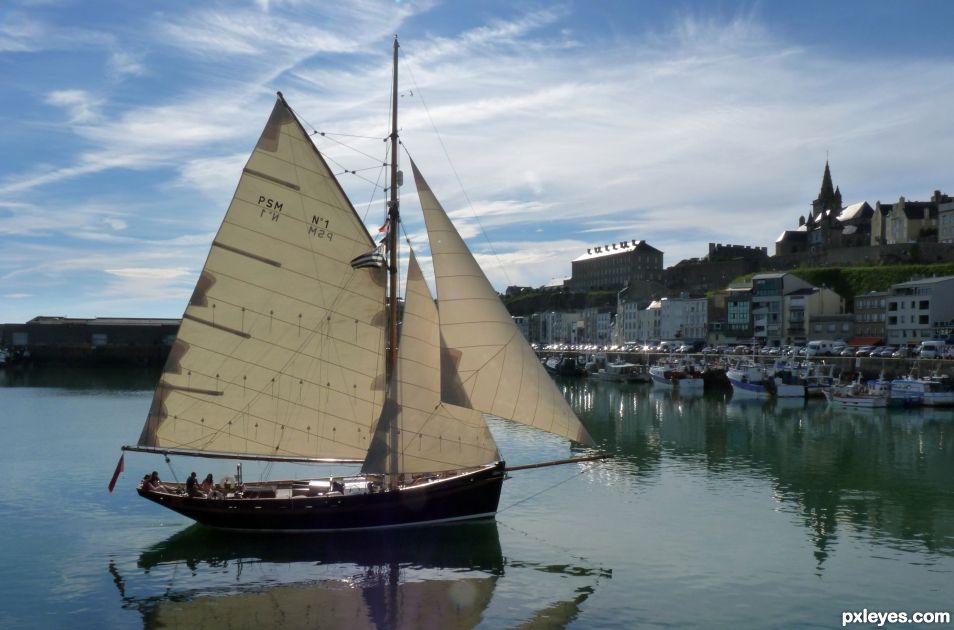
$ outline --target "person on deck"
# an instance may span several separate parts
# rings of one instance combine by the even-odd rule
[[[144,479],[142,486],[144,490],[158,492],[169,492],[169,489],[161,482],[157,471],[154,471]]]
[[[199,490],[206,494],[206,496],[214,496],[215,489],[214,484],[213,476],[210,472],[205,478],[199,485]]]
[[[205,497],[205,493],[200,491],[196,473],[193,471],[186,481],[186,487],[187,495],[191,497]]]

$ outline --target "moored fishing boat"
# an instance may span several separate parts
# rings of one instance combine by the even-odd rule
[[[760,398],[804,398],[806,394],[806,387],[796,377],[788,364],[784,362],[777,362],[770,367],[744,358],[728,368],[726,372],[726,376],[732,386],[733,396]]]
[[[581,376],[585,374],[584,366],[576,356],[572,355],[561,355],[547,358],[544,363],[544,367],[549,373],[560,376]]]
[[[806,362],[798,367],[796,371],[797,378],[799,378],[805,389],[805,396],[809,398],[824,398],[826,390],[830,389],[835,383],[835,379],[833,375],[834,365],[830,364]]]
[[[825,396],[831,404],[842,407],[868,409],[888,407],[888,391],[877,386],[871,387],[861,382],[860,374],[855,382],[845,385],[835,385],[825,391]]]
[[[662,389],[675,390],[681,392],[702,392],[704,388],[704,382],[702,370],[687,359],[662,359],[648,369],[654,387]]]
[[[281,93],[244,170],[186,310],[137,444],[122,449],[171,456],[361,466],[350,475],[248,483],[239,478],[212,491],[197,492],[186,484],[139,484],[139,495],[206,525],[227,529],[315,531],[388,527],[493,516],[506,472],[524,467],[506,467],[486,423],[485,414],[512,420],[588,445],[592,440],[536,357],[413,161],[411,165],[428,235],[440,306],[433,299],[412,249],[407,268],[403,323],[398,336],[398,232],[400,228],[397,113],[397,42],[395,38],[390,140],[390,180],[385,241],[376,245],[325,160]],[[121,458],[109,490],[124,467]]]
[[[593,379],[613,382],[630,383],[651,383],[652,379],[644,366],[626,362],[609,363],[603,368],[589,375]]]
[[[912,374],[905,377],[891,380],[889,400],[892,405],[918,407],[922,406],[937,407],[954,406],[954,391],[949,378],[935,373],[925,377],[919,377]]]

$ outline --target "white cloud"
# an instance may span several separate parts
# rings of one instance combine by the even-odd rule
[[[110,56],[109,63],[109,68],[113,74],[120,78],[130,76],[138,76],[144,74],[146,70],[139,55],[127,50],[114,50]]]
[[[948,63],[929,59],[839,58],[787,43],[753,12],[722,20],[684,14],[666,30],[622,39],[598,38],[576,26],[570,6],[522,12],[453,33],[423,29],[430,3],[319,3],[259,0],[220,11],[205,4],[179,14],[151,14],[140,23],[107,35],[79,28],[75,32],[14,13],[0,19],[0,51],[25,48],[34,37],[51,47],[91,43],[116,78],[161,86],[146,100],[112,97],[106,88],[45,85],[46,103],[64,109],[69,123],[56,131],[70,136],[56,152],[20,161],[0,174],[0,235],[6,248],[0,278],[60,280],[68,263],[80,273],[107,273],[110,291],[129,290],[147,300],[136,284],[179,297],[194,275],[279,88],[307,124],[329,131],[378,137],[368,140],[338,136],[338,141],[361,149],[361,154],[321,137],[317,144],[344,169],[381,165],[388,108],[390,37],[410,20],[417,37],[402,40],[401,138],[497,285],[538,284],[569,273],[569,261],[594,242],[641,238],[664,250],[667,264],[705,254],[708,241],[770,246],[781,231],[793,226],[817,193],[826,152],[831,151],[833,174],[847,201],[924,197],[950,183],[945,154],[954,139],[954,125],[944,106],[953,97]],[[376,229],[382,201],[380,189],[369,205],[371,184],[352,175],[341,179],[359,211]],[[423,243],[421,220],[409,213],[414,194],[410,174],[402,199],[413,243]],[[43,251],[28,241],[57,238],[57,249]],[[488,232],[498,255],[490,255],[483,231]],[[931,98],[910,98],[929,85]],[[90,259],[88,248],[108,250]],[[25,282],[10,293],[28,293]],[[177,63],[172,72],[159,61]]]
[[[98,110],[101,104],[100,100],[83,90],[59,90],[51,92],[46,99],[47,103],[64,109],[69,113],[71,123],[78,124],[91,123],[101,118]]]
[[[114,230],[119,231],[126,229],[128,227],[128,223],[121,219],[113,217],[107,217],[102,220],[106,224]]]
[[[188,269],[178,267],[174,268],[134,268],[104,269],[105,272],[119,277],[146,280],[169,280],[188,275],[191,273]]]

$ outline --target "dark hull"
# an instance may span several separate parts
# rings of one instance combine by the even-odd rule
[[[249,498],[209,499],[139,490],[140,495],[207,526],[224,529],[252,531],[330,531],[398,527],[426,523],[471,519],[492,516],[497,510],[504,474],[504,463],[500,462],[493,466],[439,481],[397,491],[354,495],[253,499]]]

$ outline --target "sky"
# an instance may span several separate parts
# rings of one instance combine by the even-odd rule
[[[954,100],[954,2],[877,0],[732,2],[727,0],[615,1],[263,0],[120,2],[89,0],[2,0],[0,15],[0,322],[23,322],[40,315],[78,317],[180,317],[246,161],[280,90],[310,131],[336,171],[343,185],[371,231],[384,217],[381,168],[388,126],[393,36],[400,38],[400,137],[499,291],[510,285],[537,286],[571,274],[570,261],[591,246],[640,239],[663,251],[665,267],[706,254],[710,242],[769,247],[785,229],[793,229],[819,192],[826,159],[846,203],[929,199],[935,189],[953,194]],[[406,157],[402,157],[404,230],[428,269],[427,248]]]

